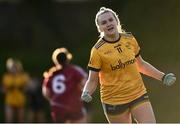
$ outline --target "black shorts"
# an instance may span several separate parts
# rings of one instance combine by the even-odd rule
[[[116,115],[121,114],[128,110],[128,109],[132,109],[138,105],[145,102],[149,101],[149,98],[147,94],[145,94],[140,97],[128,103],[124,104],[117,105],[113,105],[102,103],[103,109],[106,114],[111,115]]]

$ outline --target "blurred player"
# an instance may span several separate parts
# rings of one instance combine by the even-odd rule
[[[75,65],[73,65],[69,63],[72,57],[71,53],[65,48],[59,48],[54,51],[52,55],[52,59],[55,65],[47,72],[44,73],[43,92],[44,96],[48,99],[51,107],[51,114],[54,122],[58,122],[65,123],[65,122],[76,123],[86,122],[86,112],[83,106],[83,103],[80,98],[82,90],[82,86],[83,87],[86,80],[87,74],[79,67]]]
[[[2,82],[3,84],[3,88],[5,96],[5,112],[6,122],[25,122],[24,119],[24,109],[26,101],[26,99],[24,91],[27,84],[29,80],[29,78],[28,74],[23,71],[23,69],[22,65],[20,61],[16,59],[9,58],[6,63],[7,68],[7,72],[4,74]]]
[[[113,10],[103,7],[102,7],[96,15],[96,20],[95,18],[96,25],[101,37],[91,50],[91,54],[90,59],[88,66],[89,70],[89,77],[84,88],[82,95],[82,99],[87,102],[91,102],[92,98],[91,96],[95,90],[99,81],[100,81],[101,99],[103,107],[107,120],[111,123],[132,123],[132,117],[140,123],[154,123],[156,122],[151,104],[148,98],[147,92],[140,74],[141,73],[154,78],[163,82],[163,84],[170,86],[176,81],[175,75],[171,73],[166,74],[160,71],[147,62],[143,60],[140,54],[140,48],[136,40],[132,34],[128,34],[122,30],[119,19],[115,12]]]
[[[42,89],[41,85],[42,81],[37,77],[32,77],[30,82],[29,82],[27,87],[26,90],[27,98],[28,96],[27,103],[27,121],[30,122],[45,122],[45,113],[44,109],[45,105],[44,105],[46,101],[45,100],[42,94]]]

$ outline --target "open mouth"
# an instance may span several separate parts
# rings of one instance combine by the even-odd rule
[[[108,31],[113,31],[114,27],[110,27],[109,29],[108,27]]]

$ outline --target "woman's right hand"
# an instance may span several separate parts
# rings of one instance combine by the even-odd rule
[[[92,101],[92,97],[89,93],[88,91],[83,91],[81,97],[82,100],[88,103],[88,102]]]

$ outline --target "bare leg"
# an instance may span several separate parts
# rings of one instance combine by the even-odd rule
[[[22,122],[20,123],[25,122],[24,117],[25,112],[24,114],[24,108],[23,107],[21,108],[17,108],[17,114],[18,122]]]
[[[13,107],[7,106],[6,105],[5,112],[6,122],[13,122],[14,112]]]
[[[140,123],[156,123],[156,122],[153,110],[150,102],[146,101],[148,102],[141,103],[137,106],[134,108],[132,108],[131,112],[133,117]]]

